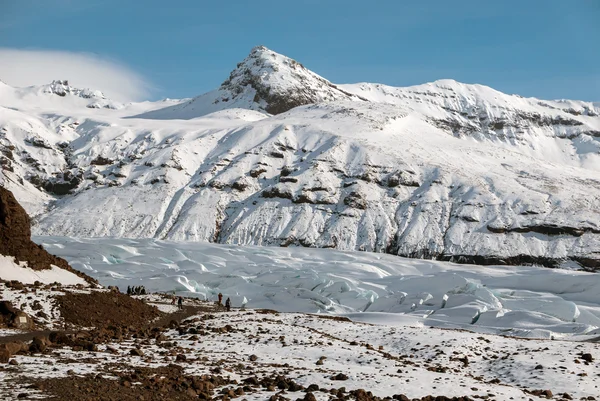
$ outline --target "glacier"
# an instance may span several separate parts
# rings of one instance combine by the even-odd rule
[[[585,340],[600,336],[600,305],[597,295],[600,290],[600,276],[594,273],[530,266],[470,266],[437,261],[408,259],[391,255],[323,249],[260,247],[146,239],[127,239],[105,238],[84,239],[45,236],[32,238],[50,252],[66,259],[72,267],[94,277],[104,286],[118,286],[122,292],[129,286],[144,286],[148,291],[193,297],[214,301],[220,292],[237,307],[263,308],[286,312],[323,313],[349,317],[354,321],[395,325],[426,326],[467,330],[476,332],[534,338]]]

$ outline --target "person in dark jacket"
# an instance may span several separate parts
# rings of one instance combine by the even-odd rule
[[[226,310],[229,312],[231,308],[231,303],[230,298],[227,298],[225,305],[226,306]]]
[[[178,299],[178,308],[181,309],[183,308],[183,298],[180,296]]]

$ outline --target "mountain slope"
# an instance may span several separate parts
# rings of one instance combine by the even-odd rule
[[[402,89],[370,84],[336,86],[269,50],[257,47],[232,74],[230,100],[200,107],[201,99],[214,99],[215,91],[189,101],[132,104],[116,110],[52,106],[52,112],[44,111],[48,106],[1,108],[0,143],[6,181],[36,215],[36,234],[88,236],[145,237],[241,244],[325,247],[360,250],[479,263],[539,263],[550,266],[598,266],[600,222],[598,195],[600,191],[600,109],[591,103],[571,101],[552,102],[506,95],[487,87],[442,81]],[[280,114],[265,96],[253,101],[259,87],[288,101],[284,109],[298,102],[317,103],[294,107]],[[308,93],[307,98],[287,97],[290,92]],[[245,81],[245,76],[261,78]],[[251,68],[258,59],[257,71]]]

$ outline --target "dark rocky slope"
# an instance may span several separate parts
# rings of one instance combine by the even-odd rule
[[[83,278],[90,283],[96,283],[96,280],[72,268],[67,261],[63,259],[50,254],[40,245],[34,243],[31,239],[31,220],[26,212],[17,201],[10,191],[0,186],[0,255],[13,256],[17,262],[27,262],[28,266],[36,270],[50,269],[52,265],[69,271]]]

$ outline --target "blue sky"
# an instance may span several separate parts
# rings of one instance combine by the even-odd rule
[[[600,101],[600,0],[450,1],[446,0],[410,1],[300,0],[296,1],[254,0],[205,1],[191,0],[160,1],[154,0],[0,0],[0,49],[54,50],[90,53],[104,60],[113,61],[138,73],[152,86],[150,98],[194,96],[217,87],[254,46],[261,44],[293,58],[335,83],[376,82],[397,86],[406,86],[446,78],[468,83],[481,83],[505,92],[544,98],[567,98]]]

